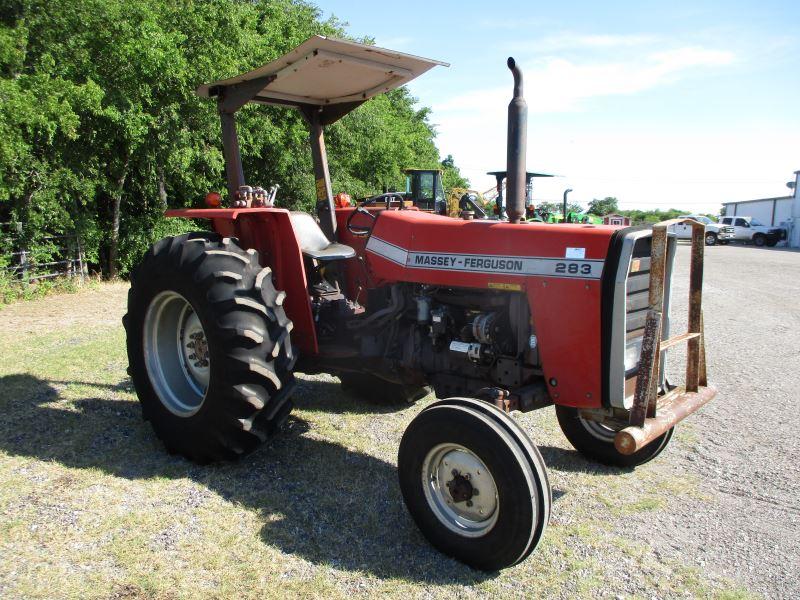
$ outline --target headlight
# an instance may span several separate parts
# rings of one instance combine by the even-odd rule
[[[624,367],[626,372],[637,367],[640,358],[642,343],[642,337],[637,337],[626,342],[624,362]]]

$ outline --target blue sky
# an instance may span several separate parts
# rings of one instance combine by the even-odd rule
[[[559,179],[537,181],[536,198],[556,201],[567,186],[575,189],[570,198],[585,204],[594,197],[617,196],[622,208],[671,207],[717,212],[721,201],[787,195],[785,184],[800,167],[800,2],[684,2],[521,2],[508,0],[448,2],[317,1],[324,14],[348,22],[351,35],[374,37],[380,46],[449,62],[450,68],[437,67],[409,85],[422,104],[433,107],[432,121],[437,125],[437,143],[443,155],[452,154],[477,190],[491,188],[494,179],[483,173],[505,166],[505,117],[512,81],[504,60],[513,55],[525,72],[525,93],[528,104],[528,169],[560,175]]]

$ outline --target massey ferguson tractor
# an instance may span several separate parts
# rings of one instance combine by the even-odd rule
[[[401,438],[398,456],[399,487],[411,516],[433,546],[477,569],[496,570],[521,562],[537,547],[550,517],[551,495],[545,465],[536,447],[510,414],[553,405],[566,438],[588,459],[631,468],[653,459],[667,447],[676,424],[713,398],[716,391],[707,385],[701,312],[703,226],[690,220],[693,229],[688,332],[671,335],[669,314],[675,239],[667,234],[668,222],[645,228],[568,224],[557,226],[525,221],[526,113],[521,69],[509,58],[515,89],[508,109],[507,220],[457,219],[416,209],[392,193],[375,196],[366,205],[335,207],[322,130],[374,96],[396,88],[442,63],[367,45],[315,36],[286,55],[254,71],[199,87],[198,94],[216,101],[221,121],[229,198],[209,194],[206,208],[169,210],[166,216],[208,220],[210,230],[161,239],[150,248],[133,275],[125,320],[130,373],[145,417],[169,451],[202,463],[233,459],[252,451],[280,429],[291,411],[295,372],[336,374],[344,385],[411,402],[433,390],[437,398],[415,417]],[[297,108],[309,126],[316,187],[316,215],[274,207],[278,186],[265,190],[244,179],[234,115],[248,102]],[[685,383],[676,386],[665,377],[665,350],[683,341],[688,344]],[[581,314],[582,319],[564,319],[563,314]]]

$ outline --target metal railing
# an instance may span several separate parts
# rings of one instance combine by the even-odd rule
[[[83,249],[82,240],[78,234],[55,235],[42,237],[38,241],[47,243],[52,246],[52,250],[34,252],[19,241],[18,229],[14,223],[0,223],[0,232],[3,236],[4,245],[11,250],[2,253],[1,271],[25,284],[58,277],[79,278],[82,283],[88,274]],[[45,260],[38,260],[35,255],[46,256]]]

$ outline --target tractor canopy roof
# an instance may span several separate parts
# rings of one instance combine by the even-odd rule
[[[322,36],[313,36],[285,55],[252,71],[230,78],[202,85],[196,90],[201,97],[218,97],[224,110],[233,112],[248,102],[292,106],[302,109],[322,109],[325,124],[331,123],[370,98],[399,87],[437,65],[450,66],[445,63],[368,45]]]

